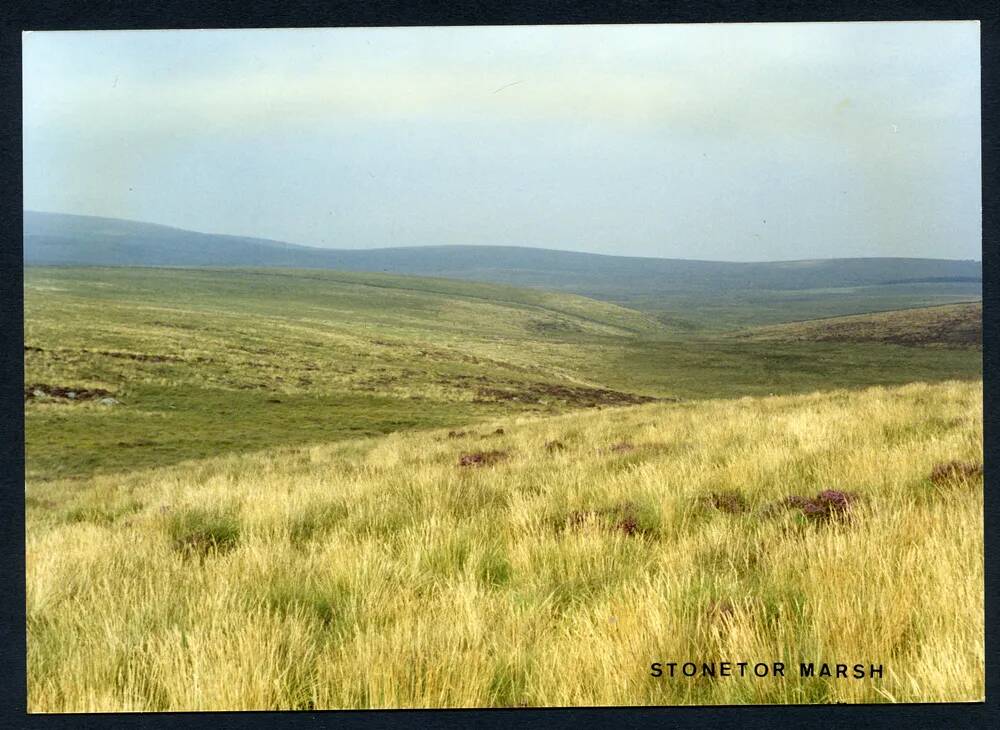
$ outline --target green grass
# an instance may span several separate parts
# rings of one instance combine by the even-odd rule
[[[25,274],[25,384],[110,390],[122,405],[35,399],[25,403],[28,478],[70,477],[168,464],[230,452],[245,452],[472,423],[511,412],[560,413],[593,402],[615,403],[605,390],[656,397],[693,399],[810,392],[819,389],[982,377],[978,350],[912,347],[874,342],[762,342],[666,324],[640,312],[572,295],[449,280],[318,271],[263,270],[27,268]],[[677,316],[707,316],[687,309]]]
[[[763,288],[714,291],[667,291],[660,293],[621,294],[609,299],[625,306],[644,311],[670,327],[709,331],[731,331],[741,328],[867,313],[933,306],[958,302],[977,301],[981,299],[981,284],[970,282],[913,282],[913,283],[792,289],[788,290]]]

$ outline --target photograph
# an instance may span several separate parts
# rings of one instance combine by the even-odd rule
[[[986,701],[983,328],[983,156],[979,20],[927,21],[678,23],[91,30],[25,30],[20,34],[23,209],[23,297],[24,565],[25,708],[29,714],[979,703]]]

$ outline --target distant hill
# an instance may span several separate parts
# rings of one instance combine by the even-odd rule
[[[973,303],[947,305],[842,317],[837,317],[757,328],[748,331],[742,336],[761,341],[788,342],[820,341],[843,342],[880,342],[905,345],[963,347],[982,348],[982,303]]]
[[[975,299],[981,295],[981,262],[964,260],[899,258],[865,258],[748,263],[614,256],[515,246],[427,246],[359,250],[323,249],[264,239],[192,232],[164,226],[115,219],[26,211],[24,222],[24,258],[27,265],[191,266],[313,268],[444,277],[565,291],[669,315],[714,307],[716,320],[738,324],[763,323]]]

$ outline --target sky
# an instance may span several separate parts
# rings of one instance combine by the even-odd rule
[[[461,244],[531,246],[609,254],[742,261],[884,256],[981,259],[981,203],[979,24],[975,22],[907,23],[631,25],[263,30],[32,32],[23,35],[24,199],[25,209],[134,219],[205,232],[245,235],[334,248]]]

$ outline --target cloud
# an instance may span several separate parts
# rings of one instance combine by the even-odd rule
[[[855,24],[362,29],[331,30],[39,33],[24,37],[25,204],[112,215],[145,216],[158,222],[332,244],[382,245],[450,240],[662,250],[664,236],[722,251],[753,235],[744,226],[764,208],[798,214],[772,250],[798,250],[813,228],[817,256],[847,238],[871,246],[928,251],[935,245],[928,230],[956,230],[965,247],[978,246],[979,114],[978,26],[971,23]],[[248,217],[243,201],[262,200]]]

